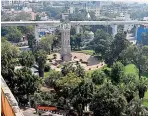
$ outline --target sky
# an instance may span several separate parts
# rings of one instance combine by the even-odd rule
[[[144,3],[148,3],[148,0],[127,0],[127,2],[133,2]],[[126,1],[124,0],[108,0],[111,1]],[[105,0],[101,0],[103,1]]]
[[[38,0],[41,1],[115,1],[128,2],[133,2],[144,3],[148,3],[148,0]]]
[[[133,2],[144,3],[148,3],[148,0],[36,0],[39,1],[115,1],[128,2]],[[5,1],[9,1],[7,0],[2,0]],[[16,0],[12,0],[14,1]]]

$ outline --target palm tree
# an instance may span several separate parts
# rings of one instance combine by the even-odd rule
[[[147,116],[148,115],[148,111],[145,106],[142,105],[142,99],[138,99],[140,100],[134,100],[130,102],[127,106],[126,111],[126,115],[131,116]]]
[[[145,92],[147,91],[148,85],[148,79],[143,77],[141,79],[140,77],[138,84],[137,83],[137,88],[139,92],[139,97],[140,99],[144,97]]]

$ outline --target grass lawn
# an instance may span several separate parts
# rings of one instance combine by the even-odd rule
[[[128,73],[126,74],[131,73],[136,74],[138,78],[138,71],[134,64],[128,64],[130,65],[125,66],[125,73]],[[143,105],[147,107],[148,107],[148,90],[145,94],[143,101]],[[148,78],[148,74],[143,74],[145,75],[141,75]]]
[[[145,94],[143,104],[144,105],[148,107],[148,89],[147,92]]]
[[[138,75],[138,71],[136,66],[133,64],[127,64],[129,65],[125,66],[125,73],[132,73]]]
[[[83,50],[79,51],[75,51],[75,52],[88,54],[89,55],[93,55],[94,51],[92,50]]]
[[[138,76],[138,71],[137,67],[133,64],[127,64],[129,65],[125,66],[125,73],[128,73],[126,74],[131,73],[132,73]],[[148,78],[148,73],[146,73],[141,76],[143,76]]]

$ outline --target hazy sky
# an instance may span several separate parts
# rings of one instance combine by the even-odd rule
[[[148,3],[148,0],[128,0],[125,2],[137,2],[142,3],[140,2],[147,3]],[[126,1],[124,0],[109,0],[112,1]],[[101,0],[103,1],[105,0]]]
[[[144,3],[148,3],[148,0],[53,0],[56,1],[116,1],[129,2],[133,2]],[[41,1],[54,1],[52,0],[38,0]]]

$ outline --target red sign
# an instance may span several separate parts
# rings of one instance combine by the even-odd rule
[[[54,111],[58,109],[54,106],[38,106],[37,109],[40,110],[47,110]]]

